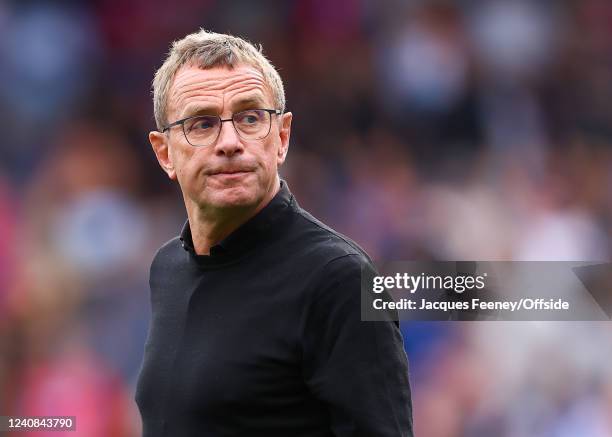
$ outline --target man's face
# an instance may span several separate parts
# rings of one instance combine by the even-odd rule
[[[175,126],[165,133],[151,132],[149,137],[159,162],[170,178],[179,182],[187,207],[191,205],[210,211],[239,207],[250,207],[262,205],[272,197],[276,189],[278,166],[284,162],[288,147],[292,114],[286,113],[282,115],[272,115],[271,128],[267,137],[259,140],[245,140],[239,137],[231,122],[224,122],[217,140],[212,145],[195,147],[187,142],[181,126]],[[194,115],[218,115],[223,119],[230,119],[233,113],[249,109],[275,109],[272,96],[261,72],[252,66],[239,66],[231,70],[227,68],[215,68],[206,70],[187,65],[178,70],[169,93],[167,113],[170,122]]]

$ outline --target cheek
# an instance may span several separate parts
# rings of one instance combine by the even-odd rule
[[[276,170],[278,162],[278,155],[279,145],[276,141],[272,141],[267,144],[265,150],[262,151],[264,155],[261,159],[265,161],[265,165],[269,172],[273,172]]]
[[[189,183],[190,179],[192,179],[196,170],[196,159],[194,159],[193,152],[187,150],[187,149],[181,147],[175,149],[175,153],[173,155],[173,161],[179,182],[184,183]]]

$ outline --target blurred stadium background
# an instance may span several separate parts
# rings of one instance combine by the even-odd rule
[[[156,248],[178,233],[185,215],[178,189],[164,178],[146,139],[153,126],[150,80],[172,41],[201,27],[236,34],[258,43],[283,75],[294,122],[290,153],[282,173],[304,208],[356,240],[377,260],[609,260],[612,247],[612,5],[609,0],[470,1],[326,0],[249,1],[241,0],[20,1],[0,1],[0,414],[5,415],[76,415],[79,437],[139,436],[140,424],[133,396],[149,319],[147,272]],[[610,323],[554,323],[436,322],[402,324],[411,366],[415,428],[420,437],[482,436],[537,437],[612,436],[612,331]]]

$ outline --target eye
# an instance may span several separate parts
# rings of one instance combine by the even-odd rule
[[[257,110],[251,110],[247,111],[244,111],[235,115],[235,121],[242,125],[251,125],[258,124],[263,118],[261,111]]]
[[[186,126],[186,127],[189,132],[194,131],[204,131],[209,130],[215,127],[217,123],[217,118],[209,116],[201,116],[203,117],[198,117],[190,120]]]

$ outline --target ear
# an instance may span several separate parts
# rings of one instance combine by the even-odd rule
[[[149,140],[159,163],[162,168],[171,180],[176,180],[176,172],[169,153],[168,136],[163,133],[156,131],[151,131],[149,134]]]
[[[292,112],[288,112],[283,114],[282,113],[282,117],[279,128],[279,135],[281,142],[280,146],[277,152],[277,165],[279,166],[283,164],[286,158],[288,150],[290,138],[292,117]]]

